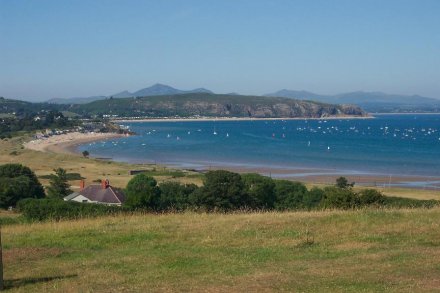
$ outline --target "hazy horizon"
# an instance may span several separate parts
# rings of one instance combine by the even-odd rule
[[[73,2],[55,1],[0,1],[0,95],[9,98],[42,101],[54,98],[84,97],[114,94],[123,90],[134,91],[159,83],[185,90],[203,87],[218,93],[236,92],[247,95],[260,95],[284,89],[301,90],[330,95],[356,91],[378,91],[391,94],[418,95],[440,99],[440,17],[440,1],[429,0],[351,1],[347,0],[323,1],[129,1],[77,1]]]

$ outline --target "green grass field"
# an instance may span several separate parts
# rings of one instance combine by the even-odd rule
[[[19,215],[7,212],[1,212],[5,285],[9,292],[154,292],[179,291],[212,292],[257,292],[280,291],[309,292],[436,292],[440,291],[440,208],[426,209],[331,211],[276,213],[199,214],[193,213],[155,215],[151,214],[108,217],[58,222],[24,223]],[[201,184],[200,174],[166,169],[155,166],[133,165],[82,158],[77,156],[38,152],[22,149],[20,144],[23,138],[0,141],[0,163],[21,163],[30,167],[39,176],[50,174],[54,168],[61,167],[72,173],[79,173],[89,182],[106,176],[115,186],[124,187],[131,177],[127,172],[133,169],[148,168],[158,181],[171,180]],[[438,192],[426,190],[388,189],[387,195],[424,199],[439,198]],[[78,185],[78,181],[71,181],[72,185]]]
[[[135,215],[73,221],[26,224],[10,224],[3,227],[3,240],[4,274],[7,288],[12,292],[153,292],[157,291],[250,292],[281,291],[316,292],[341,291],[434,292],[440,290],[440,208],[428,210],[378,210],[232,214],[198,214],[194,213],[155,215]]]

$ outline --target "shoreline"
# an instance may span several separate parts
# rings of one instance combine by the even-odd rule
[[[147,122],[186,122],[209,121],[272,121],[295,120],[337,120],[362,119],[374,119],[374,116],[371,115],[367,116],[350,116],[335,116],[315,118],[305,117],[275,118],[264,118],[242,117],[217,117],[181,118],[152,118],[130,119],[114,119],[110,122],[118,123]]]
[[[43,152],[47,152],[63,154],[78,155],[82,155],[75,150],[78,146],[86,143],[100,141],[117,138],[125,137],[125,134],[109,133],[86,133],[72,132],[67,134],[55,135],[45,139],[40,139],[32,140],[23,144],[24,147],[31,150]]]
[[[160,163],[159,161],[158,165],[173,169],[186,170],[194,170],[202,173],[211,170],[227,170],[240,173],[257,173],[277,179],[283,179],[315,184],[334,184],[337,177],[344,176],[350,181],[355,181],[357,186],[387,188],[429,189],[434,190],[440,190],[440,177],[419,175],[377,174],[365,172],[352,172],[345,170],[331,170],[320,168],[279,168],[267,166],[233,166],[226,164],[203,164],[195,168],[175,165],[171,163]],[[75,132],[71,133],[53,136],[46,139],[33,140],[23,144],[25,148],[36,151],[82,156],[76,147],[87,143],[125,137],[127,135],[112,133],[84,133]],[[133,165],[147,162],[137,162],[123,161]],[[108,158],[109,160],[121,162],[112,158]],[[95,159],[99,159],[98,158],[91,156]]]

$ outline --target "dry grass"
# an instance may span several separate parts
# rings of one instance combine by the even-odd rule
[[[0,164],[11,163],[21,163],[31,168],[38,176],[50,174],[53,174],[53,169],[60,167],[66,169],[68,173],[78,173],[85,177],[87,182],[91,184],[93,180],[108,178],[113,186],[124,188],[132,176],[129,175],[129,170],[138,169],[152,170],[154,168],[160,171],[167,170],[163,167],[146,164],[131,164],[90,159],[84,158],[80,156],[66,154],[44,153],[21,148],[21,143],[27,139],[23,137],[7,140],[0,140]],[[192,177],[172,178],[171,176],[155,176],[159,182],[170,180],[175,180],[186,183],[190,183],[201,184],[201,179]],[[71,181],[72,189],[79,188],[79,181]],[[49,180],[41,179],[42,185],[47,185]],[[19,155],[10,155],[12,151],[16,151]]]
[[[155,215],[134,215],[72,221],[14,225],[4,226],[3,239],[5,258],[5,277],[12,292],[42,291],[53,292],[85,292],[158,291],[235,292],[304,291],[308,292],[339,291],[385,291],[398,292],[433,291],[440,290],[440,208],[428,210],[376,210],[281,213],[221,214],[198,214],[194,213]],[[313,243],[306,243],[307,234],[313,238]]]

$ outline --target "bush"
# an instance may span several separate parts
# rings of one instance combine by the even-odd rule
[[[87,203],[69,202],[56,199],[25,199],[18,202],[17,207],[26,219],[32,221],[55,220],[70,219],[74,219],[118,214],[123,212],[127,212],[128,210],[121,207]]]
[[[307,189],[305,185],[299,182],[294,182],[286,180],[276,180],[275,183],[276,202],[275,207],[280,210],[300,209],[305,206],[304,201],[307,191]]]
[[[125,205],[133,209],[141,208],[145,208],[151,210],[155,210],[158,208],[160,196],[160,190],[157,186],[157,181],[153,178],[142,173],[137,175],[130,180],[127,185],[126,192],[126,200]]]
[[[29,168],[20,164],[6,164],[0,166],[0,207],[7,208],[10,206],[15,206],[18,201],[25,198],[43,198],[45,195],[43,187],[35,175]]]
[[[304,208],[308,209],[309,210],[318,207],[325,196],[325,194],[324,190],[316,187],[314,187],[304,195],[303,202]]]
[[[275,193],[275,185],[274,180],[268,177],[253,173],[241,175],[242,180],[244,184],[244,191],[246,195],[243,199],[243,204],[250,208],[257,209],[272,209],[274,206],[276,198]]]
[[[420,200],[407,198],[395,197],[388,197],[384,196],[383,202],[383,206],[387,207],[398,208],[432,208],[440,205],[440,201],[434,200]]]
[[[344,189],[337,187],[325,187],[324,190],[324,197],[322,201],[322,207],[326,208],[348,209],[357,207],[359,205],[357,197],[355,193],[350,189]]]
[[[372,189],[363,189],[365,190],[361,190],[358,194],[359,204],[362,205],[382,205],[384,202],[385,198],[382,194],[382,193],[376,190]]]
[[[181,211],[186,209],[190,206],[189,199],[190,195],[195,192],[199,188],[194,184],[189,184],[183,185],[177,182],[166,182],[159,185],[160,190],[159,209],[162,210],[174,210]]]
[[[209,211],[216,210],[228,211],[229,210],[236,210],[245,207],[249,201],[244,191],[244,185],[242,180],[240,174],[235,173],[223,170],[218,170],[206,172],[204,186],[191,195],[190,200],[195,207],[204,209]]]

